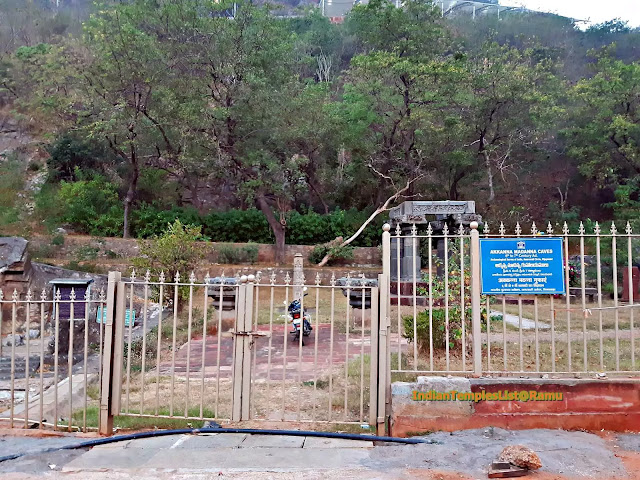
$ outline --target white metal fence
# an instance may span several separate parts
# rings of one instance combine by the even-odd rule
[[[396,374],[470,374],[511,375],[534,374],[637,374],[635,309],[640,306],[637,302],[639,274],[636,265],[640,249],[640,235],[634,234],[628,223],[623,233],[613,224],[605,231],[595,222],[589,232],[583,223],[572,233],[566,224],[556,232],[550,223],[542,232],[534,223],[526,234],[518,223],[512,234],[501,224],[495,233],[485,224],[483,230],[458,228],[434,234],[429,224],[422,232],[414,225],[408,234],[399,229],[384,234],[383,257],[390,259],[384,273],[391,274],[391,261],[397,262],[395,272],[401,271],[400,255],[391,252],[412,251],[413,262],[418,262],[422,252],[423,268],[411,267],[409,278],[394,277],[390,283],[391,329],[396,335],[391,345],[392,371]],[[567,295],[480,295],[479,238],[548,238],[562,238],[564,253],[564,279]]]
[[[0,327],[5,341],[0,352],[0,418],[12,426],[88,430],[98,427],[103,434],[112,434],[114,418],[148,417],[195,421],[235,422],[248,420],[318,424],[372,424],[382,433],[389,414],[390,381],[423,374],[486,375],[637,375],[635,313],[640,275],[634,259],[640,256],[640,238],[628,226],[620,233],[613,224],[606,232],[597,224],[571,232],[566,225],[557,232],[550,224],[542,233],[534,224],[526,234],[518,224],[511,235],[502,225],[495,233],[485,224],[481,233],[472,223],[472,229],[443,227],[437,234],[428,224],[422,231],[415,225],[404,231],[385,226],[382,238],[383,273],[371,279],[351,278],[306,281],[303,276],[251,275],[217,279],[160,275],[124,278],[120,273],[110,272],[107,291],[80,298],[49,293],[0,296]],[[481,296],[479,247],[481,238],[562,238],[566,296],[519,295]],[[294,338],[288,305],[298,298],[313,328],[309,337]]]
[[[97,409],[102,353],[103,324],[96,321],[96,312],[105,305],[104,293],[83,295],[78,299],[73,289],[68,297],[63,299],[58,289],[54,295],[44,290],[36,297],[30,290],[21,297],[16,290],[7,299],[0,290],[0,332],[7,332],[0,347],[0,420],[7,422],[10,427],[39,428],[49,427],[71,431],[97,429]]]

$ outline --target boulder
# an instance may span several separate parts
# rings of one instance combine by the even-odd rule
[[[536,453],[527,447],[522,445],[512,445],[504,448],[499,457],[499,461],[507,462],[513,465],[531,470],[536,470],[541,468],[542,464],[540,459]]]
[[[14,335],[8,335],[7,338],[3,341],[3,345],[8,347],[9,346],[20,346],[24,345],[25,341],[25,336],[23,335],[16,334]]]

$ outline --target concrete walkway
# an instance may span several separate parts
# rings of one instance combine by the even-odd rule
[[[276,472],[304,470],[311,468],[328,470],[356,466],[369,457],[374,442],[369,442],[288,436],[270,436],[235,434],[206,434],[198,436],[187,435],[152,438],[95,447],[90,451],[66,465],[61,471],[68,472],[83,472],[107,469],[171,469],[176,468],[193,470],[242,472],[257,471],[272,471]]]
[[[491,315],[492,318],[500,319],[504,319],[505,322],[513,327],[520,328],[520,324],[523,330],[534,330],[536,326],[536,321],[523,317],[521,323],[519,316],[506,313],[503,316],[503,312],[493,311],[492,310]],[[550,329],[552,327],[550,325],[544,322],[538,321],[538,330],[546,329]]]
[[[436,443],[413,445],[375,445],[367,441],[352,441],[306,437],[229,434],[186,435],[161,437],[120,442],[96,447],[90,450],[76,450],[34,455],[0,463],[0,478],[14,480],[50,479],[81,480],[128,480],[209,479],[216,478],[289,480],[294,479],[363,479],[395,480],[408,478],[450,480],[486,478],[488,466],[506,445],[525,445],[536,451],[542,460],[543,469],[524,477],[538,480],[619,479],[640,480],[640,436],[633,434],[620,435],[603,432],[599,435],[582,432],[566,432],[559,430],[508,431],[495,428],[450,433],[440,432],[425,437]],[[36,450],[26,438],[5,438],[0,447],[5,455],[17,451],[30,452]],[[32,439],[42,448],[68,443],[67,439]]]

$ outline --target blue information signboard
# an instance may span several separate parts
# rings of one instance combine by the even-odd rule
[[[543,294],[548,295],[565,294],[563,251],[561,238],[512,238],[508,239],[480,239],[482,293],[490,295],[517,294]]]

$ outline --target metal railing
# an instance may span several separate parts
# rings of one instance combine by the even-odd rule
[[[7,422],[10,427],[38,428],[51,427],[58,429],[86,431],[97,428],[97,414],[102,354],[103,324],[97,322],[96,312],[105,306],[105,294],[92,295],[88,292],[78,299],[73,288],[68,298],[63,299],[58,289],[53,297],[44,289],[37,298],[30,289],[23,297],[16,291],[7,299],[0,290],[0,332],[10,330],[0,346],[0,393],[0,421]]]
[[[112,415],[173,418],[177,419],[231,421],[253,420],[322,423],[376,423],[377,411],[370,408],[372,397],[378,398],[378,357],[372,358],[372,337],[377,341],[378,309],[379,304],[377,282],[367,284],[359,279],[347,278],[342,286],[334,276],[325,286],[317,275],[312,285],[303,280],[295,284],[288,272],[280,281],[275,274],[265,277],[261,275],[237,276],[231,280],[205,278],[200,282],[193,273],[185,283],[177,273],[171,282],[163,276],[154,279],[149,272],[140,280],[134,274],[127,280],[114,279],[113,351],[112,394],[103,402]],[[307,315],[313,329],[309,336],[294,336],[292,320],[288,307],[295,298],[300,301],[300,310]],[[126,318],[132,319],[135,311],[138,325]]]
[[[589,233],[582,222],[575,233],[565,224],[558,233],[550,223],[544,231],[538,230],[534,222],[529,233],[524,233],[520,225],[516,225],[513,233],[508,233],[503,223],[494,234],[486,223],[482,231],[459,227],[450,232],[445,224],[443,231],[435,234],[430,224],[421,232],[414,224],[408,233],[398,228],[392,233],[387,225],[383,237],[383,257],[390,260],[384,270],[390,276],[394,261],[396,275],[390,282],[391,329],[396,335],[391,346],[392,370],[396,376],[419,373],[468,375],[473,374],[510,375],[535,374],[543,375],[608,374],[637,374],[635,310],[638,306],[638,273],[633,260],[640,252],[640,235],[634,234],[629,223],[621,234],[613,223],[606,233],[596,222]],[[563,239],[565,295],[480,295],[479,238],[552,238]],[[407,269],[407,260],[401,259],[400,250],[415,263]],[[421,249],[424,265],[422,269],[417,265]]]

